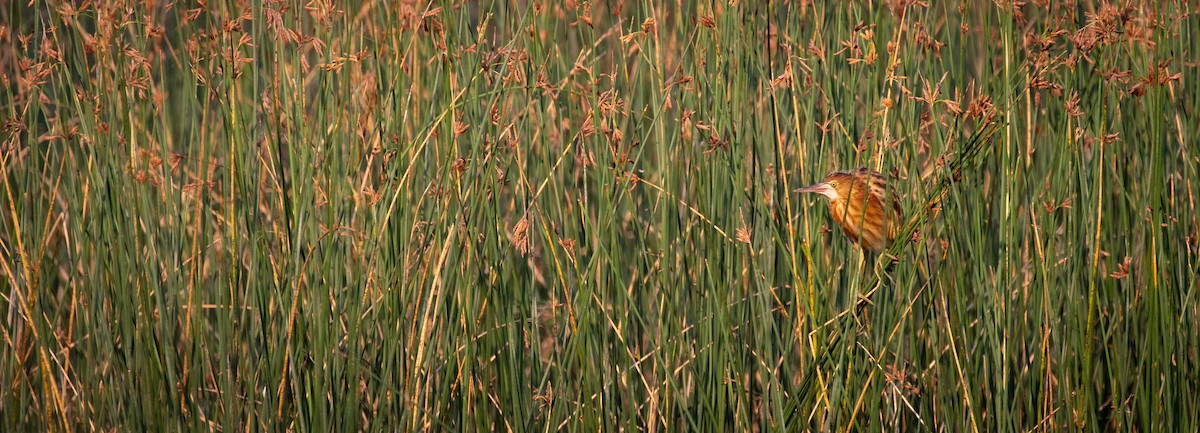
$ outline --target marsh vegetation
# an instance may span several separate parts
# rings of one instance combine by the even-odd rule
[[[1194,1],[867,2],[643,1],[550,2],[278,1],[20,1],[0,7],[0,424],[17,431],[1192,431],[1200,430],[1200,327],[1198,214],[1200,6]],[[835,170],[869,167],[890,176],[910,229],[889,251],[897,261],[876,278],[876,259],[845,240],[818,199],[790,192]]]

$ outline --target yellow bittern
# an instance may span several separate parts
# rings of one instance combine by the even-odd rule
[[[819,183],[795,190],[797,192],[821,194],[827,198],[833,220],[842,228],[845,235],[852,241],[868,251],[879,253],[891,244],[903,222],[903,214],[898,200],[888,187],[886,178],[879,173],[865,168],[860,168],[853,171],[836,171],[829,174]]]

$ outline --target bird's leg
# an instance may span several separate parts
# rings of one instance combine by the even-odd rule
[[[884,265],[884,264],[877,262],[874,268],[875,275],[880,284],[884,283],[885,277],[889,286],[894,285],[894,281],[891,276],[891,264]],[[882,274],[880,268],[884,268]]]
[[[865,305],[872,304],[871,298],[880,286],[882,280],[880,277],[878,266],[879,256],[872,254],[865,255],[863,261],[870,261],[873,263],[872,268],[876,279],[873,285],[865,292],[857,294],[857,305]],[[860,267],[860,277],[865,279],[868,275],[867,270]]]
[[[865,251],[860,251],[859,259],[857,263],[855,274],[856,281],[851,285],[852,291],[848,298],[856,303],[861,302],[863,297],[861,285],[866,276],[864,265],[867,259]]]
[[[875,287],[879,287],[886,279],[888,286],[894,286],[895,281],[892,277],[891,272],[894,266],[898,261],[898,257],[885,252],[878,257],[873,266],[873,270],[876,278],[876,283]]]

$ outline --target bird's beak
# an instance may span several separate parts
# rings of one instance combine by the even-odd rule
[[[794,190],[795,192],[808,193],[814,193],[819,194],[831,199],[836,199],[837,193],[835,188],[827,182],[822,182],[815,184]]]

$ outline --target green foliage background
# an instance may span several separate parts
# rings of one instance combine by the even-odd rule
[[[0,11],[0,137],[0,423],[15,431],[775,431],[779,430],[1112,431],[1193,431],[1200,428],[1197,169],[1199,7],[1195,1],[1107,2],[645,2],[177,1],[7,1]],[[846,241],[819,200],[789,192],[832,171],[862,166],[888,172],[917,233],[892,248],[899,260],[876,285],[876,261]]]

